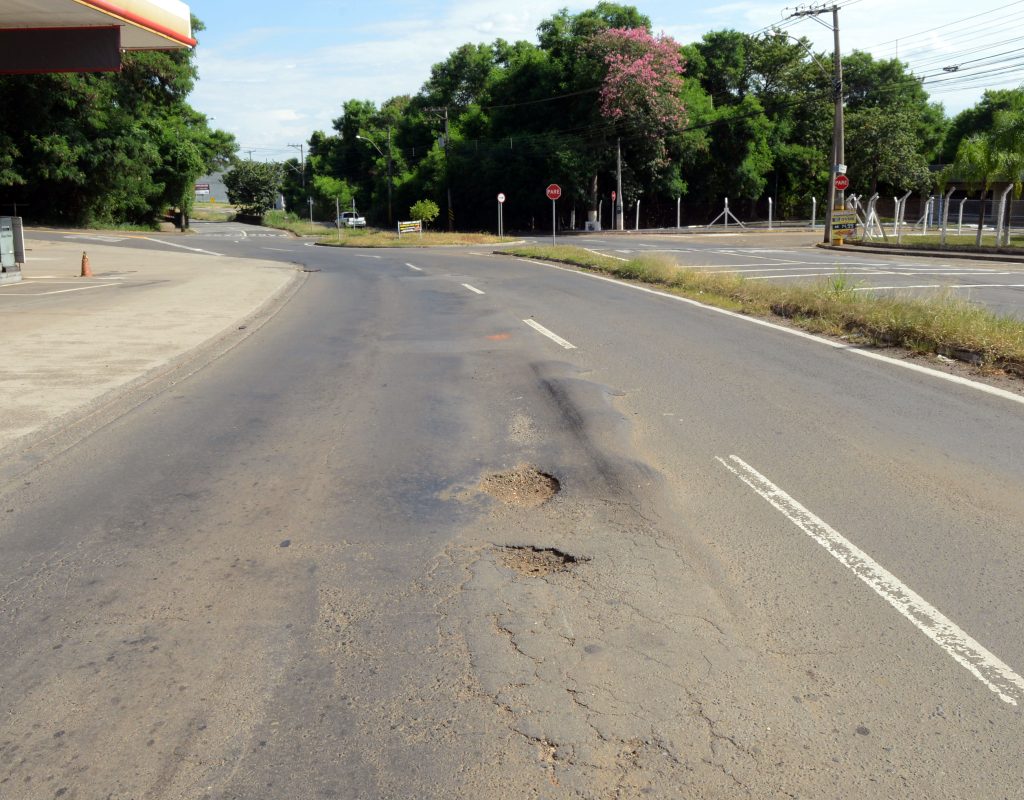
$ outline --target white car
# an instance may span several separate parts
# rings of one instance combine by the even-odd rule
[[[366,222],[365,218],[356,212],[352,211],[342,212],[340,216],[337,220],[339,227],[346,227],[350,228],[361,227],[366,227]]]

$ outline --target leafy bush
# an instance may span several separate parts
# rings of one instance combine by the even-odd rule
[[[439,206],[432,200],[426,199],[416,202],[410,209],[410,213],[412,220],[422,220],[425,224],[429,224],[436,220],[440,212]]]

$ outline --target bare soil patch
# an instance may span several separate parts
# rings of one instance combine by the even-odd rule
[[[479,489],[510,506],[529,509],[539,507],[557,494],[561,488],[558,479],[529,465],[520,465],[514,469],[506,472],[489,475],[482,479]]]

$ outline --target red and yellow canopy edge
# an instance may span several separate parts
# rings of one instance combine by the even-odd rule
[[[72,0],[77,4],[103,13],[116,18],[126,23],[146,30],[180,45],[193,47],[198,43],[195,38],[144,17],[139,14],[107,0]]]

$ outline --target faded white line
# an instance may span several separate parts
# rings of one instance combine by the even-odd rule
[[[139,237],[144,240],[189,251],[204,254],[216,256],[223,256],[223,254],[197,248],[193,248],[187,246],[150,237]]]
[[[377,259],[381,259],[383,257],[378,255],[362,254],[357,253],[352,255],[354,255],[357,257]]]
[[[406,262],[406,266],[413,270],[418,271],[423,271],[422,268],[416,266]]]
[[[533,320],[531,319],[524,319],[523,322],[540,333],[558,344],[565,349],[577,349],[574,345]]]
[[[0,293],[0,297],[32,297],[53,295],[87,290],[110,287],[117,284],[98,284],[94,285],[79,287],[71,289],[46,291],[42,292]]]
[[[485,294],[484,292],[473,286],[467,283],[463,283],[462,286],[474,293],[481,295]]]
[[[288,249],[282,248],[265,247],[261,249],[270,251],[279,252],[292,252]]]
[[[879,354],[839,342],[832,341],[815,335],[760,319],[702,303],[698,301],[599,275],[530,259],[518,258],[517,260],[609,283],[624,288],[639,291],[703,309],[751,324],[761,326],[833,348],[956,384],[1024,405],[1024,395],[1019,394],[962,377]]]
[[[629,261],[629,259],[624,258],[595,250],[588,248],[581,248],[594,254],[620,261],[625,262]]]
[[[1024,696],[1024,680],[1006,664],[970,636],[952,621],[863,551],[736,455],[729,455],[729,461],[719,457],[715,458],[826,550],[940,647],[951,657],[999,696],[1006,703],[1016,706]]]
[[[816,277],[835,276],[842,274],[833,271],[827,272],[809,272],[790,274],[760,275],[750,277],[746,279],[752,281],[763,280],[782,279]],[[875,273],[857,273],[859,275]]]
[[[958,289],[989,288],[1024,288],[1024,284],[950,284],[945,284],[916,285],[894,286],[884,286],[858,287],[853,291],[871,291],[888,290],[911,289],[928,289],[935,288]]]

